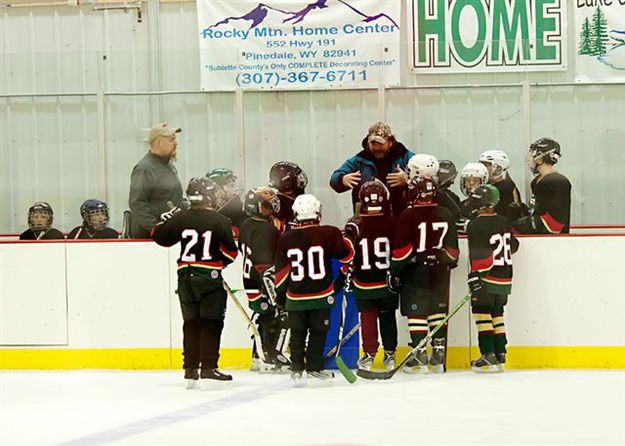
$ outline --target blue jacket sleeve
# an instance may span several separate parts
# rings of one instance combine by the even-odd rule
[[[336,192],[341,193],[351,189],[347,187],[342,183],[342,178],[345,174],[352,173],[358,171],[356,159],[357,157],[355,156],[348,159],[336,170],[332,173],[330,180],[330,185]]]

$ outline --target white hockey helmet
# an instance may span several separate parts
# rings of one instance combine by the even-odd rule
[[[510,161],[507,154],[503,151],[494,149],[496,150],[488,150],[482,153],[478,161],[486,166],[489,173],[489,182],[496,182],[505,179],[510,165]]]
[[[432,179],[436,182],[439,168],[439,162],[435,156],[427,154],[415,154],[409,160],[407,165],[410,180],[416,177],[426,177]]]
[[[468,198],[475,189],[488,183],[489,174],[487,169],[483,163],[468,163],[463,168],[461,172],[461,178],[460,185],[462,193]]]
[[[313,194],[302,194],[296,198],[293,204],[292,209],[294,213],[295,219],[299,222],[311,220],[315,220],[319,221],[321,218],[321,203]]]

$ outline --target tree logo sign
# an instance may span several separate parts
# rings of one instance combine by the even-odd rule
[[[576,59],[576,80],[580,82],[602,81],[607,82],[625,82],[625,0],[576,0],[575,18],[577,34]]]

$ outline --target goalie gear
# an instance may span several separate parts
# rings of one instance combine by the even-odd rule
[[[416,177],[411,179],[406,190],[406,199],[409,206],[413,206],[419,203],[429,203],[433,202],[436,196],[436,186],[432,178],[425,177]]]
[[[278,215],[280,211],[280,201],[275,190],[269,187],[259,187],[248,190],[246,193],[243,207],[245,212],[250,216],[266,218],[272,215]]]
[[[53,211],[50,205],[45,202],[36,202],[28,209],[28,226],[33,231],[47,231],[51,228],[53,221]]]
[[[99,231],[105,229],[109,221],[109,211],[106,203],[96,199],[88,199],[80,206],[80,213],[83,219],[84,225],[91,230]]]
[[[383,212],[384,208],[387,207],[390,199],[390,193],[387,187],[377,178],[373,180],[365,182],[361,187],[359,191],[359,200],[361,204],[360,213],[368,214],[374,212]]]
[[[297,197],[294,202],[292,208],[296,221],[300,223],[307,221],[315,221],[319,222],[321,219],[321,203],[313,194],[304,194]]]
[[[483,152],[479,159],[479,162],[485,165],[489,174],[489,180],[491,183],[500,181],[506,178],[508,170],[510,166],[510,161],[507,154],[500,150],[489,150],[484,152]]]
[[[209,208],[210,209],[216,209],[219,205],[221,201],[221,192],[219,186],[212,180],[206,177],[195,177],[190,180],[187,187],[186,194],[192,207],[196,206]]]
[[[269,186],[276,188],[279,192],[296,191],[304,191],[308,183],[308,178],[301,168],[296,163],[285,161],[280,161],[273,165],[270,170],[270,177]]]
[[[487,184],[489,175],[486,167],[480,163],[469,163],[461,170],[461,178],[460,185],[462,193],[468,198],[474,190],[481,186]]]
[[[439,163],[435,156],[427,154],[416,154],[410,158],[407,164],[410,179],[417,177],[426,177],[437,181],[437,176],[439,169]]]
[[[437,175],[438,179],[438,187],[442,189],[450,187],[454,182],[456,178],[457,174],[457,170],[455,165],[452,161],[448,160],[439,160],[439,170]]]

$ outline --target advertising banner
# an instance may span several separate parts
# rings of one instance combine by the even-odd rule
[[[524,71],[545,71],[566,70],[567,41],[566,36],[566,0],[407,0],[408,31],[409,65],[415,74],[439,73],[501,72]]]
[[[400,79],[399,53],[400,44],[399,29],[401,2],[396,0],[327,0],[295,1],[271,0],[261,3],[257,1],[227,1],[197,0],[201,73],[201,88],[206,91],[245,89],[261,90],[268,89],[366,88],[399,85]]]
[[[576,0],[575,7],[576,53],[575,63],[576,81],[581,82],[625,82],[625,0]]]

